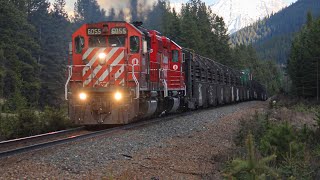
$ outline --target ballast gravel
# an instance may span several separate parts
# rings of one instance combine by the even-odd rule
[[[262,106],[264,102],[252,101],[204,110],[198,111],[194,111],[191,115],[178,117],[171,119],[150,124],[135,128],[97,137],[63,145],[53,147],[0,160],[0,179],[113,179],[119,177],[123,179],[171,179],[169,175],[164,177],[164,170],[158,167],[159,171],[156,171],[153,167],[153,175],[139,172],[137,177],[134,175],[135,169],[135,165],[143,168],[148,171],[149,166],[138,163],[144,159],[150,160],[157,156],[157,161],[163,157],[161,161],[166,161],[170,162],[170,158],[164,156],[169,156],[173,147],[179,149],[179,144],[182,143],[181,148],[189,149],[188,142],[192,146],[200,145],[199,139],[194,139],[195,142],[190,143],[195,133],[208,133],[210,128],[216,125],[218,120],[229,115],[234,114],[237,118],[237,113],[256,108],[258,105]],[[192,178],[187,177],[186,179],[201,179],[205,176],[190,173]],[[228,130],[228,126],[227,129],[219,132],[221,137],[229,135],[223,133]],[[190,154],[194,151],[180,150],[182,158],[184,152]],[[211,135],[207,134],[204,138]],[[162,154],[158,150],[162,150]],[[168,163],[167,166],[172,166]]]

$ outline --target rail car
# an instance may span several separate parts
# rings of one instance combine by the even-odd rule
[[[68,67],[68,75],[65,87],[65,98],[69,104],[69,117],[76,124],[87,125],[110,124],[114,125],[127,124],[144,118],[177,112],[181,110],[202,108],[250,100],[265,100],[267,96],[265,88],[260,84],[253,80],[249,73],[238,71],[207,58],[201,56],[192,50],[184,48],[155,30],[150,30],[143,27],[142,23],[112,22],[99,22],[101,23],[85,24],[73,33],[69,52],[71,57]]]

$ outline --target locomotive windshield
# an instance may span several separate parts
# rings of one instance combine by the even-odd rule
[[[108,47],[124,47],[125,45],[125,37],[123,36],[109,36],[108,39]]]
[[[102,36],[93,36],[89,37],[89,47],[124,47],[125,45],[125,37],[123,36],[108,36],[110,37]]]
[[[89,37],[89,47],[106,47],[106,37],[104,36],[93,36]]]

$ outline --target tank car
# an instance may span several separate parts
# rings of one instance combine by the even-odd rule
[[[248,78],[244,80],[243,76],[250,77],[243,72],[234,70],[215,61],[201,56],[192,50],[183,48],[173,41],[154,30],[145,29],[140,22],[131,23],[125,22],[99,22],[101,23],[84,24],[73,33],[70,48],[71,61],[68,66],[68,77],[65,86],[65,98],[69,104],[69,117],[75,124],[86,125],[109,124],[117,125],[130,123],[145,118],[179,111],[183,109],[194,109],[253,99],[266,99],[265,89],[259,84]]]

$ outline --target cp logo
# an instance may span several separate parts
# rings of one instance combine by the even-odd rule
[[[135,59],[132,59],[132,64],[134,65],[138,65],[139,62],[137,58],[133,58]]]
[[[178,65],[173,65],[173,69],[176,70],[178,69]]]

